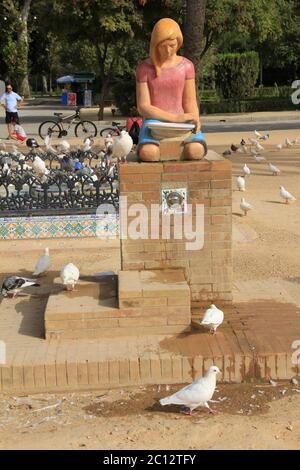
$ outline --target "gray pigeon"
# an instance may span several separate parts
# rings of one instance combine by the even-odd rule
[[[60,163],[61,163],[61,170],[65,171],[69,171],[70,172],[74,171],[75,164],[73,159],[69,156],[68,155],[64,155]]]
[[[7,297],[10,296],[14,298],[17,294],[19,289],[25,288],[26,287],[33,286],[37,287],[40,286],[34,279],[30,279],[22,277],[15,276],[11,276],[4,279],[0,293],[3,297]]]

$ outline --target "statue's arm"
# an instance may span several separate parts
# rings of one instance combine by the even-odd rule
[[[183,122],[179,120],[181,115],[170,113],[163,110],[155,106],[151,105],[150,95],[147,82],[136,82],[137,104],[137,108],[141,116],[146,119],[155,119],[164,121],[175,122]]]
[[[195,81],[194,79],[188,79],[184,81],[186,82],[185,83],[183,95],[182,105],[185,113],[190,113],[194,116],[193,120],[196,126],[196,130],[200,130],[200,123],[199,110],[197,102],[196,92]]]

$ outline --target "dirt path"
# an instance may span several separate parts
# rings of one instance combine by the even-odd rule
[[[0,421],[0,448],[6,449],[202,449],[294,449],[300,446],[300,386],[282,382],[274,387],[269,384],[222,385],[217,388],[212,406],[219,414],[212,416],[202,409],[191,418],[181,413],[178,407],[161,408],[157,400],[177,390],[180,386],[145,387],[89,393],[57,395],[37,395],[30,397],[3,397],[0,403],[1,416]]]

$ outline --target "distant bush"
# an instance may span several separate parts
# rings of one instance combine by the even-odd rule
[[[270,98],[261,99],[253,98],[245,100],[225,100],[218,102],[201,101],[200,106],[200,111],[202,115],[211,114],[241,113],[250,113],[254,112],[273,111],[296,110],[297,108],[292,102],[290,98]]]
[[[215,66],[216,85],[222,96],[227,99],[230,98],[244,98],[252,95],[256,84],[259,72],[259,56],[254,50],[249,52],[239,53],[233,53],[219,54],[217,58],[217,62]]]
[[[282,86],[278,87],[276,84],[274,87],[260,87],[255,89],[253,94],[254,95],[252,96],[265,98],[266,97],[289,97],[291,94],[291,87],[289,86]]]
[[[136,85],[135,78],[131,78],[133,79],[124,80],[117,82],[113,87],[113,93],[116,105],[124,116],[130,115],[132,108],[136,107]]]

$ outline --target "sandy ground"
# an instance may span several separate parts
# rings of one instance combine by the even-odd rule
[[[180,386],[140,388],[59,395],[40,395],[21,397],[0,395],[0,448],[5,449],[277,449],[298,449],[300,444],[300,385],[283,382],[276,385],[264,384],[219,385],[212,406],[219,411],[214,417],[201,409],[195,417],[190,418],[180,413],[176,406],[164,410],[157,405],[157,400],[175,390]],[[234,298],[235,302],[269,298],[284,300],[300,305],[300,184],[300,145],[281,151],[275,150],[275,145],[283,141],[285,136],[300,139],[300,131],[273,131],[263,156],[282,170],[280,176],[272,176],[265,163],[256,164],[250,155],[233,154],[230,158],[233,163],[233,222],[234,244]],[[0,242],[1,276],[14,272],[22,259],[22,266],[18,272],[31,273],[43,247],[48,245],[52,255],[52,265],[50,274],[42,284],[46,291],[64,261],[72,261],[79,264],[82,272],[88,274],[109,270],[117,270],[119,266],[118,246],[116,242],[87,240],[56,240],[29,242]],[[221,153],[232,143],[239,144],[242,134],[207,134],[209,145]],[[252,171],[251,175],[246,181],[246,193],[236,191],[235,177],[242,174],[242,168],[245,161]],[[281,184],[298,199],[292,204],[285,204],[280,198],[278,191]],[[253,209],[243,218],[239,205],[241,194],[253,205]]]

